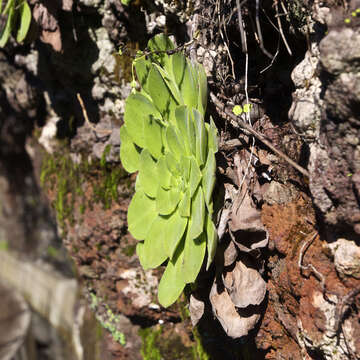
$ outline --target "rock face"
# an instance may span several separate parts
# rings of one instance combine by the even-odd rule
[[[236,1],[228,1],[221,8],[214,1],[134,1],[127,7],[118,0],[83,0],[78,2],[64,1],[59,5],[35,1],[32,10],[35,41],[20,46],[12,42],[0,54],[0,200],[2,208],[0,219],[0,241],[5,240],[11,248],[32,251],[37,257],[47,251],[51,238],[57,244],[61,238],[86,289],[85,296],[98,318],[109,331],[108,359],[141,359],[152,354],[165,359],[205,359],[204,347],[213,358],[232,359],[252,354],[254,359],[352,359],[360,357],[360,329],[358,320],[360,285],[360,127],[359,116],[360,88],[359,63],[360,55],[359,4],[354,1],[345,8],[336,2],[282,1],[282,7],[261,1],[262,10],[257,18],[256,3],[241,3],[240,21]],[[203,63],[208,77],[209,91],[219,99],[221,107],[209,100],[209,110],[219,130],[220,150],[217,156],[218,179],[213,202],[217,204],[219,245],[215,262],[208,272],[202,271],[190,299],[191,320],[198,325],[198,332],[191,333],[184,300],[167,310],[158,306],[156,294],[162,268],[143,272],[135,254],[136,242],[127,231],[126,213],[133,192],[134,178],[125,173],[119,161],[119,131],[133,75],[132,60],[139,49],[143,50],[149,38],[160,31],[170,33],[190,58]],[[276,156],[228,116],[234,105],[253,104],[249,115],[240,117],[310,172],[307,180],[280,157]],[[286,33],[278,44],[287,43],[291,56],[285,46],[273,44],[278,35],[265,14]],[[249,58],[239,49],[245,46],[239,21],[245,26]],[[44,199],[43,194],[50,200],[56,215],[56,222]],[[251,34],[256,26],[256,40]]]

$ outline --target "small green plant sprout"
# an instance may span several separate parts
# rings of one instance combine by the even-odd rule
[[[209,124],[204,121],[207,102],[207,81],[205,71],[200,64],[190,62],[181,52],[174,52],[175,46],[167,36],[160,34],[149,41],[147,56],[140,54],[133,62],[141,89],[130,95],[126,100],[124,123],[120,130],[121,145],[120,156],[124,169],[131,173],[138,171],[135,188],[135,193],[128,208],[128,226],[131,233],[139,242],[136,249],[140,262],[144,269],[156,268],[168,260],[166,268],[159,285],[158,295],[159,303],[166,307],[175,302],[182,292],[186,284],[193,283],[196,279],[207,252],[207,270],[213,260],[217,243],[217,234],[212,218],[213,210],[212,193],[215,181],[215,154],[217,150],[217,130],[211,118]]]
[[[121,3],[126,6],[128,6],[131,2],[133,0],[121,0]]]
[[[3,0],[0,0],[0,17],[6,17],[5,25],[0,34],[0,47],[4,47],[6,44],[12,32],[16,30],[16,39],[18,43],[22,42],[25,38],[29,29],[31,21],[31,10],[26,0],[8,0],[3,10]]]

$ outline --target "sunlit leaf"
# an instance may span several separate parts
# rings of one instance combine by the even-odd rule
[[[198,187],[192,200],[191,209],[191,217],[189,222],[188,235],[189,238],[194,239],[198,237],[202,233],[204,228],[205,212],[205,206],[203,194],[201,187]]]
[[[181,138],[179,130],[172,125],[169,125],[166,130],[166,137],[168,149],[169,149],[178,161],[185,152],[185,149],[182,137]]]
[[[134,63],[135,63],[135,68],[137,77],[141,86],[146,90],[146,86],[148,75],[151,65],[151,61],[145,58],[145,55],[141,57],[136,59]]]
[[[176,125],[178,129],[183,140],[184,145],[186,154],[191,154],[190,141],[189,137],[188,136],[188,128],[190,119],[189,118],[190,116],[188,108],[185,106],[178,106],[175,111]],[[195,139],[195,134],[193,136]]]
[[[29,29],[31,21],[31,11],[27,1],[23,0],[20,4],[19,6],[20,18],[20,23],[17,34],[17,42],[22,42],[25,38]]]
[[[181,155],[180,161],[181,175],[187,185],[188,183],[190,178],[191,164],[191,158],[183,155],[182,157]]]
[[[173,259],[168,262],[167,266],[163,275],[160,281],[158,289],[158,298],[159,302],[162,306],[167,307],[173,304],[181,294],[185,286],[185,283],[182,270],[182,263],[184,255],[183,244],[181,244],[177,249],[176,253]]]
[[[133,237],[138,240],[144,240],[153,222],[157,216],[156,205],[155,200],[150,199],[145,193],[139,190],[135,194],[132,199],[129,206],[127,215],[128,225],[129,230]]]
[[[147,90],[152,99],[155,106],[159,111],[165,119],[169,119],[170,114],[175,111],[175,108],[177,104],[175,100],[160,73],[154,65],[149,71],[148,80],[148,84],[152,84],[147,86]]]
[[[4,30],[3,31],[0,38],[0,47],[4,47],[6,44],[10,36],[13,24],[14,16],[14,9],[12,6],[9,10],[8,16],[7,19]],[[5,7],[4,14],[6,9]]]
[[[210,202],[215,182],[215,173],[216,169],[215,156],[210,150],[208,153],[207,160],[204,167],[202,174],[203,174],[202,179],[202,186],[204,194],[205,201],[208,206]]]
[[[184,79],[185,69],[187,65],[185,56],[182,53],[178,52],[171,56],[172,70],[174,75],[174,79],[178,87],[182,84]]]
[[[125,124],[120,129],[120,138],[121,142],[120,149],[120,159],[123,167],[127,172],[132,173],[139,169],[140,159],[140,155],[139,148],[136,147],[128,133]]]
[[[144,136],[144,126],[145,121],[149,121],[150,116],[154,118],[159,118],[162,116],[160,114],[151,102],[144,96],[140,94],[131,94],[126,101],[125,108],[124,121],[128,132],[135,144],[143,148],[146,147],[146,144]]]
[[[186,228],[189,219],[180,216],[179,206],[174,213],[167,217],[167,224],[163,227],[163,231],[165,234],[164,247],[168,256],[172,259],[175,253],[175,251],[179,243],[182,238]]]
[[[213,120],[211,116],[210,119],[210,126],[207,127],[208,135],[208,146],[215,154],[218,150],[218,134],[217,129]]]
[[[214,258],[216,251],[218,239],[216,229],[211,218],[211,215],[208,213],[206,216],[205,223],[207,238],[207,259],[206,270],[208,270]]]
[[[197,78],[199,90],[199,94],[198,105],[197,109],[201,112],[203,116],[205,115],[207,104],[208,95],[207,92],[207,78],[204,67],[200,64],[196,64],[195,67],[197,74],[196,78]]]
[[[186,59],[186,64],[184,70],[184,74],[181,81],[179,85],[181,94],[184,102],[189,108],[189,109],[193,108],[197,108],[198,98],[198,92],[196,79],[194,78],[193,73],[192,65],[190,61]]]
[[[204,164],[206,160],[207,148],[207,134],[203,117],[202,118],[201,113],[194,109],[193,110],[194,122],[195,126],[196,138],[196,158],[200,166]]]
[[[168,257],[164,244],[167,239],[167,232],[165,232],[163,228],[167,226],[167,219],[159,215],[153,222],[147,234],[145,239],[144,244],[141,248],[140,253],[138,253],[141,265],[145,269],[155,268],[161,265]]]
[[[173,154],[174,153],[169,152],[165,154],[165,161],[169,171],[174,175],[176,176],[181,175],[181,172],[180,165]]]
[[[183,104],[183,100],[180,92],[179,89],[176,84],[172,78],[172,74],[167,73],[166,71],[156,64],[154,64],[157,69],[161,75],[164,81],[169,89],[177,104]],[[169,119],[170,121],[173,119]]]
[[[186,237],[185,242],[184,253],[184,257],[182,265],[182,270],[184,275],[184,281],[187,283],[191,283],[195,281],[198,274],[200,270],[205,256],[206,248],[206,237],[204,233],[201,233],[198,237],[194,239],[189,236]]]
[[[163,146],[162,141],[162,126],[158,120],[154,118],[150,115],[147,121],[144,122],[144,131],[145,147],[150,151],[151,155],[158,159],[162,154],[162,150]]]
[[[194,194],[197,189],[199,184],[201,180],[202,175],[198,165],[194,157],[191,157],[190,162],[191,162],[190,175],[189,185],[190,193],[190,197],[193,197]]]
[[[156,196],[158,187],[159,188],[157,174],[158,176],[156,163],[147,149],[143,149],[140,156],[139,176],[139,180],[143,189],[146,194],[152,198]]]
[[[181,197],[181,193],[179,189],[175,188],[171,188],[168,190],[166,190],[160,186],[159,185],[158,190],[156,196],[156,209],[159,214],[164,215],[168,215],[172,213],[175,209],[179,202]]]
[[[164,34],[159,34],[149,40],[148,45],[149,50],[153,52],[150,56],[154,60],[160,63],[160,65],[166,69],[167,71],[170,70],[170,61],[169,57],[166,53],[166,51],[171,50],[173,50],[175,47],[172,41]]]
[[[158,160],[157,165],[157,176],[159,183],[159,185],[163,187],[165,189],[169,189],[170,187],[170,179],[172,175],[171,174],[166,164],[166,161],[164,156],[163,156]]]
[[[188,188],[184,194],[184,195],[179,204],[180,215],[183,217],[190,217],[191,211],[190,213],[191,205],[191,200],[190,193],[190,189]]]

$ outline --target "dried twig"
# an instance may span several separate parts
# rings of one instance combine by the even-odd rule
[[[324,293],[326,292],[326,288],[324,275],[321,274],[312,264],[304,265],[303,264],[303,258],[305,253],[309,247],[313,242],[319,233],[315,232],[314,232],[310,238],[303,244],[300,250],[299,258],[298,261],[298,265],[301,270],[308,270],[310,269],[318,279],[320,282],[321,287]]]
[[[259,44],[260,48],[266,56],[267,56],[271,59],[273,59],[275,57],[267,51],[264,46],[263,40],[260,23],[259,18],[259,0],[256,0],[256,26],[259,40]]]
[[[248,51],[247,47],[245,31],[243,25],[242,15],[241,10],[241,5],[239,0],[236,0],[237,10],[238,20],[240,31],[241,40],[242,44],[242,51],[245,53],[249,52]]]
[[[282,25],[279,12],[278,5],[278,0],[276,0],[274,1],[276,12],[276,16],[279,28],[280,33],[283,41],[288,52],[290,56],[292,56],[292,52],[286,40],[285,36],[283,32]]]
[[[78,92],[77,94],[77,98],[81,107],[84,118],[88,126],[96,133],[100,133],[106,135],[110,135],[112,132],[112,130],[106,130],[96,129],[96,128],[89,120],[87,112],[83,101],[80,94]]]
[[[218,0],[216,4],[217,12],[218,16],[219,28],[220,35],[222,39],[230,60],[232,69],[232,76],[235,81],[235,73],[234,66],[234,62],[232,58],[230,50],[228,46],[228,43],[225,38],[223,34],[222,27],[224,27],[225,32],[226,30],[226,29],[223,21],[220,16],[221,12],[220,11],[221,9],[219,1]]]
[[[216,107],[232,120],[231,122],[233,126],[239,128],[241,127],[249,132],[275,153],[291,165],[301,173],[309,178],[309,172],[294,161],[281,151],[277,149],[274,145],[261,134],[255,130],[249,125],[243,121],[234,114],[227,110],[217,97],[211,92],[210,95],[211,98]]]

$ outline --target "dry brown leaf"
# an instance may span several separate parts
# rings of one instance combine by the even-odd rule
[[[238,255],[238,251],[236,247],[232,241],[230,241],[224,252],[224,266],[229,266],[233,264],[236,260]]]
[[[205,305],[203,301],[199,300],[192,294],[191,294],[190,298],[189,309],[191,320],[193,326],[196,326],[199,321],[200,320],[204,313],[204,311]]]
[[[235,242],[241,251],[248,252],[258,248],[267,246],[268,240],[268,233],[263,224],[261,218],[261,213],[255,206],[249,194],[245,192],[244,196],[239,194],[232,206],[232,212],[229,223],[229,227],[232,234],[239,232],[238,235],[242,235],[237,237]]]
[[[259,305],[264,300],[266,293],[266,284],[265,282],[257,270],[246,265],[244,257],[243,258],[244,261],[238,260],[232,270],[226,272],[223,276],[223,282],[234,305],[240,308],[244,308],[250,305]]]
[[[212,305],[213,312],[221,324],[223,328],[227,335],[233,338],[238,338],[247,335],[249,331],[253,329],[260,318],[260,314],[254,313],[249,313],[249,315],[244,316],[240,316],[231,300],[230,296],[225,289],[221,292],[219,290],[215,280],[210,293],[210,301]]]

